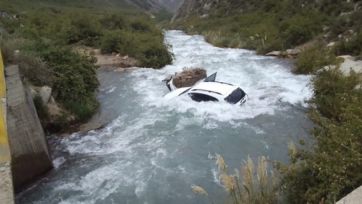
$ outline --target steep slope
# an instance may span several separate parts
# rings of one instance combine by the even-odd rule
[[[182,1],[172,0],[36,0],[31,2],[27,2],[23,0],[2,0],[0,3],[3,4],[15,4],[13,3],[19,4],[15,7],[23,7],[23,9],[27,9],[32,7],[43,6],[53,6],[55,5],[61,7],[66,7],[89,8],[96,8],[101,9],[105,8],[109,9],[112,8],[114,9],[141,10],[153,12],[158,12],[165,9],[170,12],[175,11],[178,7]]]
[[[258,1],[250,0],[186,0],[174,16],[173,21],[178,28],[182,28],[187,31],[201,32],[206,35],[207,39],[211,42],[219,46],[228,47],[241,47],[255,49],[262,53],[266,53],[273,50],[279,50],[288,49],[305,43],[319,36],[323,35],[326,41],[338,41],[342,39],[346,40],[357,35],[361,30],[362,26],[362,0],[351,1],[311,0],[287,0],[283,1],[271,0],[260,0]]]
[[[197,15],[202,16],[200,15],[208,14],[211,9],[216,7],[218,0],[185,0],[178,10],[177,11],[174,17],[174,20],[179,19],[183,19],[191,16],[192,15]]]
[[[158,3],[163,6],[169,11],[173,13],[175,13],[183,3],[185,1],[183,0],[157,0]]]

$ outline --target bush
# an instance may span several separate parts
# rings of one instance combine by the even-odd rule
[[[138,19],[140,20],[137,20],[131,23],[131,27],[134,31],[143,32],[151,32],[152,30],[151,26],[152,27],[149,23],[144,20]]]
[[[140,56],[136,59],[139,59],[141,62],[143,66],[148,67],[158,68],[162,68],[164,65],[169,64],[172,62],[172,55],[164,45],[161,46],[156,44],[153,44],[143,49],[142,54],[142,56]]]
[[[302,15],[298,14],[284,21],[280,28],[282,32],[281,33],[282,37],[284,40],[287,47],[289,47],[299,45],[304,43],[310,40],[315,36],[322,31],[322,27],[321,25],[323,21],[321,16],[315,12],[309,12],[307,13]]]
[[[345,55],[347,54],[362,57],[362,31],[358,33],[350,39],[348,40],[342,40],[337,46],[336,51],[338,55]]]
[[[110,53],[114,52],[119,53],[125,55],[129,55],[137,59],[141,62],[141,66],[148,67],[156,68],[160,68],[172,62],[172,54],[168,51],[168,47],[163,44],[164,43],[159,43],[164,35],[157,33],[152,37],[147,34],[139,33],[132,33],[125,31],[118,31],[116,32],[110,32],[106,33],[102,39],[101,48],[102,53]]]
[[[330,50],[321,44],[319,44],[304,50],[298,55],[297,59],[296,59],[294,72],[298,74],[308,74],[313,73],[318,70],[323,68],[328,65],[331,65],[339,63],[337,59],[334,55],[332,50]]]
[[[104,53],[108,53],[119,52],[120,54],[121,50],[120,43],[123,41],[122,36],[122,32],[106,32],[102,38],[101,41],[101,52]]]
[[[343,114],[346,108],[351,105],[351,103],[355,101],[356,97],[360,97],[361,89],[355,89],[359,82],[360,82],[360,78],[358,74],[353,74],[347,77],[343,76],[338,69],[332,69],[327,71],[323,71],[318,74],[313,81],[314,85],[315,96],[312,103],[316,104],[317,110],[325,117],[333,120],[338,122],[342,121],[344,116]]]
[[[95,17],[83,15],[78,15],[73,17],[71,21],[69,26],[66,31],[66,36],[65,36],[67,43],[71,44],[80,42],[85,45],[90,46],[96,46],[98,43],[99,39],[101,35],[101,28],[99,22],[100,21],[94,20],[96,21],[89,20]]]
[[[73,52],[69,49],[65,48],[58,48],[50,48],[42,54],[42,58],[46,61],[53,71],[55,78],[53,88],[55,98],[65,106],[65,108],[75,115],[77,120],[81,120],[82,121],[90,117],[96,110],[98,106],[95,97],[95,92],[98,86],[98,81],[96,75],[96,67],[92,58],[87,56],[83,56]]]
[[[294,148],[290,155],[292,163],[286,167],[280,168],[283,175],[283,187],[290,203],[333,203],[349,193],[362,184],[362,164],[361,160],[362,156],[362,142],[361,138],[362,126],[362,109],[361,105],[362,97],[362,90],[355,87],[362,82],[360,76],[353,74],[348,77],[343,76],[338,70],[328,70],[318,74],[314,80],[315,94],[313,101],[316,107],[311,113],[311,119],[317,125],[312,132],[315,140],[314,148],[310,151]]]
[[[125,29],[127,26],[127,20],[124,16],[117,14],[110,14],[105,16],[100,19],[100,23],[103,27],[104,28],[108,30],[112,30]]]

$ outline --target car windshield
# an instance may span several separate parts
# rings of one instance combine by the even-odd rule
[[[235,104],[239,102],[242,98],[244,98],[246,94],[242,89],[238,88],[235,90],[227,97],[225,99],[227,102]]]

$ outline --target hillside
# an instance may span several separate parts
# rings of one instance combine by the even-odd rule
[[[164,5],[165,8],[169,10],[169,11],[173,13],[177,11],[182,4],[183,2],[183,0],[156,0],[158,1],[160,5]]]
[[[24,10],[41,6],[42,7],[56,6],[61,7],[91,8],[106,9],[111,9],[116,10],[114,9],[135,10],[141,10],[158,14],[157,13],[163,10],[166,10],[171,13],[175,12],[178,8],[181,5],[182,1],[174,0],[37,0],[32,2],[21,0],[13,0],[15,1],[7,0],[1,0],[0,4],[5,5],[5,4],[9,5],[13,5],[18,4],[14,7],[18,8],[22,8]]]
[[[319,1],[301,0],[288,0],[284,1],[264,0],[257,1],[247,0],[226,0],[222,1],[210,0],[197,1],[193,0],[186,0],[174,17],[174,26],[185,29],[190,32],[200,32],[204,34],[209,41],[219,46],[228,47],[241,47],[255,49],[261,53],[265,53],[275,50],[284,50],[299,45],[303,44],[317,37],[321,37],[326,42],[340,41],[342,43],[348,41],[349,39],[358,41],[361,35],[362,20],[362,5],[360,0],[350,1],[335,1],[323,0]],[[354,55],[361,55],[361,48],[350,50]],[[349,51],[341,49],[341,55]]]

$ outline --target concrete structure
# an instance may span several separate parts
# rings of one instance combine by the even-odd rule
[[[1,53],[0,54],[0,204],[10,204],[14,203],[13,190],[11,170],[11,160],[8,140],[6,122],[6,87],[4,73],[4,68]]]
[[[361,186],[355,190],[342,199],[335,204],[361,204],[362,202],[362,186]]]
[[[5,68],[7,91],[7,125],[12,162],[11,167],[12,167],[13,181],[16,192],[22,187],[48,171],[52,168],[52,161],[48,151],[48,148],[44,132],[38,117],[33,101],[29,88],[23,85],[22,81],[19,74],[19,70],[18,66],[10,66]]]

